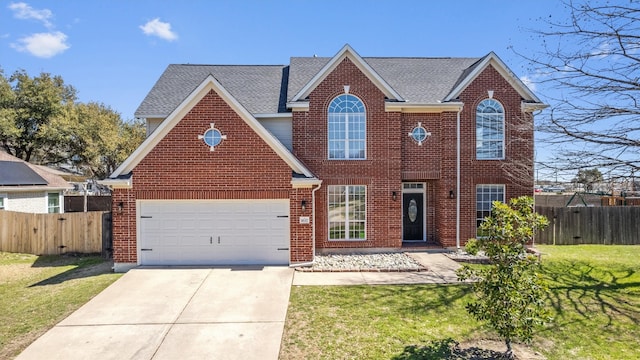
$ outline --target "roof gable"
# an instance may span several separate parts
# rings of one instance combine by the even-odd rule
[[[215,91],[242,119],[247,124],[274,150],[274,152],[288,164],[294,172],[301,174],[307,177],[313,177],[312,173],[278,140],[270,133],[250,114],[248,110],[239,103],[212,75],[208,75],[200,84],[197,88],[190,93],[168,116],[150,136],[110,175],[111,179],[130,173],[145,157],[175,126],[188,112],[197,103],[211,90]]]
[[[349,58],[356,66],[362,72],[384,93],[387,98],[399,101],[404,101],[401,95],[395,90],[361,57],[347,44],[317,72],[315,76],[310,80],[289,100],[293,102],[305,99],[345,58]]]
[[[463,74],[463,75],[448,95],[444,99],[444,101],[450,101],[456,99],[464,90],[468,86],[476,79],[478,75],[484,71],[490,65],[494,67],[503,78],[512,85],[514,89],[521,95],[524,100],[538,103],[542,102],[505,64],[494,52],[490,52],[490,53],[468,68]]]

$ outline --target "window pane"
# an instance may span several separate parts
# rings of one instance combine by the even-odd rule
[[[485,99],[478,105],[476,115],[476,141],[477,159],[502,159],[504,156],[503,150],[504,138],[504,110],[501,104],[495,100],[491,99]]]
[[[349,94],[344,94],[335,98],[330,104],[328,110],[328,119],[329,159],[364,159],[366,146],[366,117],[364,105],[357,97]]]
[[[48,196],[48,212],[51,213],[60,213],[59,194],[57,193],[49,193]]]
[[[366,186],[328,186],[329,240],[356,240],[365,239],[366,219]]]
[[[476,205],[477,227],[479,227],[484,219],[492,214],[491,213],[492,205],[493,201],[497,201],[504,202],[504,185],[477,185],[476,192]],[[479,228],[476,236],[482,236],[485,234],[481,234]]]

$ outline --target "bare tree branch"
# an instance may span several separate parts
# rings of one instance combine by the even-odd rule
[[[563,20],[543,20],[548,27],[543,30],[528,29],[541,40],[542,49],[533,55],[526,55],[516,50],[514,52],[529,61],[532,80],[552,90],[548,97],[551,108],[536,129],[556,151],[552,164],[545,164],[547,168],[565,171],[599,167],[606,174],[612,177],[630,176],[640,169],[640,108],[638,101],[640,94],[640,0],[631,0],[622,4],[614,4],[604,1],[564,0],[563,4],[570,16]]]

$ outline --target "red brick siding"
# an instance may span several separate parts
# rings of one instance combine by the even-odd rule
[[[290,199],[290,219],[291,233],[290,256],[292,263],[310,262],[313,258],[313,248],[312,243],[313,231],[313,213],[312,188],[302,188],[300,189],[292,189]],[[300,217],[309,217],[311,223],[307,224],[300,224]],[[302,210],[302,201],[306,202],[305,210]]]
[[[461,188],[456,191],[456,113],[426,114],[405,114],[384,111],[384,94],[348,59],[344,59],[309,96],[309,111],[293,113],[293,151],[323,182],[322,188],[316,192],[316,248],[357,248],[401,247],[402,241],[402,181],[426,182],[427,210],[427,237],[446,246],[456,246],[456,199],[449,196],[451,190],[461,203],[461,240],[463,246],[467,239],[475,236],[475,190],[477,184],[505,184],[507,198],[532,194],[533,173],[522,173],[518,164],[533,165],[533,142],[532,117],[521,113],[521,96],[491,67],[487,68],[459,96],[465,107],[461,114]],[[291,263],[310,261],[312,257],[313,224],[299,224],[299,216],[309,216],[312,223],[312,189],[290,189],[291,170],[215,92],[209,92],[134,169],[134,189],[114,191],[113,204],[116,210],[120,201],[125,206],[122,212],[114,211],[114,261],[119,262],[136,262],[135,215],[136,199],[263,199],[290,198]],[[367,113],[367,160],[327,160],[327,108],[330,100],[344,92],[343,85],[350,85],[350,92],[364,102]],[[327,188],[332,185],[365,185],[367,189],[367,241],[328,241]],[[493,98],[501,102],[506,112],[506,160],[475,160],[475,110],[478,103],[488,97],[487,90],[494,90]],[[212,152],[196,137],[208,128],[211,122],[229,137]],[[420,147],[408,135],[419,120],[431,135]],[[306,211],[301,211],[301,200],[306,200]],[[392,191],[398,192],[397,201],[392,200]]]
[[[214,91],[210,91],[185,116],[147,155],[133,170],[133,190],[115,190],[113,203],[116,210],[118,201],[125,201],[125,208],[122,214],[114,214],[114,262],[136,262],[136,228],[135,201],[143,199],[277,199],[288,198],[291,190],[291,169]],[[211,152],[208,146],[197,137],[211,127],[209,123],[215,123],[215,127],[228,137]]]
[[[521,113],[521,97],[493,67],[486,68],[461,94],[460,99],[465,105],[461,115],[461,188],[456,191],[456,131],[457,113],[423,114],[384,112],[384,95],[346,58],[309,96],[309,112],[294,112],[293,135],[294,152],[323,181],[323,187],[317,194],[317,209],[316,246],[320,248],[359,247],[401,247],[402,229],[401,200],[391,201],[391,191],[402,192],[402,181],[426,182],[427,210],[427,235],[429,240],[435,240],[448,247],[456,245],[456,196],[461,200],[461,245],[475,235],[475,194],[476,184],[505,184],[507,198],[532,194],[533,177],[530,173],[523,174],[518,164],[523,163],[530,167],[533,161],[533,145],[532,117]],[[350,91],[364,102],[367,112],[367,160],[336,161],[327,159],[327,108],[330,101],[343,92],[343,85],[350,85]],[[328,241],[327,226],[327,187],[331,185],[352,185],[367,185],[367,241]],[[494,90],[493,98],[501,102],[506,109],[505,160],[499,161],[475,160],[475,110],[478,103],[488,97],[487,90]],[[419,147],[407,134],[420,122],[432,135]],[[455,198],[449,198],[452,190]]]
[[[461,116],[461,188],[459,194],[461,202],[461,226],[460,239],[463,246],[469,238],[475,237],[476,231],[476,184],[506,184],[506,199],[526,195],[533,196],[533,133],[532,118],[530,114],[522,114],[521,109],[522,96],[490,65],[461,93],[460,100],[465,104]],[[505,110],[505,160],[476,160],[475,131],[475,115],[477,104],[481,101],[488,98],[488,90],[494,90],[493,98],[501,103]],[[446,246],[455,246],[455,235],[453,236],[442,236],[440,240]],[[443,226],[448,227],[455,224],[455,216],[451,222],[447,217],[443,222]],[[447,189],[443,187],[443,195]]]
[[[309,97],[309,112],[294,112],[293,125],[293,151],[323,182],[323,186],[316,194],[316,213],[318,221],[316,225],[316,246],[320,248],[393,247],[401,247],[401,200],[392,201],[391,191],[401,192],[401,135],[398,131],[401,127],[401,113],[388,113],[384,111],[384,95],[349,59],[345,59],[321,84],[312,91]],[[366,160],[327,160],[327,111],[329,103],[338,95],[344,93],[344,85],[350,85],[350,93],[361,99],[365,106],[367,114],[367,137]],[[367,241],[328,241],[327,203],[328,199],[327,188],[331,185],[367,185]]]

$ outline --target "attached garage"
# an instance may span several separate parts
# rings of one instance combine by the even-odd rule
[[[138,252],[140,265],[289,265],[289,237],[290,232],[288,199],[268,200],[143,200],[138,202]]]

